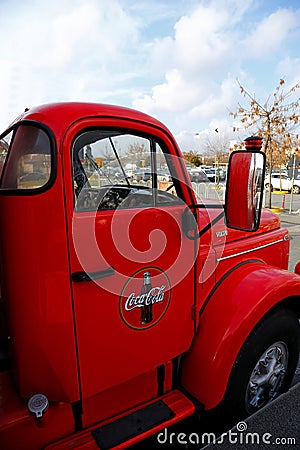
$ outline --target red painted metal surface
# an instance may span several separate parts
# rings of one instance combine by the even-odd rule
[[[32,433],[29,442],[32,450],[74,432],[74,423],[71,403],[80,401],[83,408],[82,420],[84,428],[99,422],[103,424],[125,415],[126,410],[139,408],[158,398],[158,389],[164,387],[164,392],[172,391],[173,358],[186,353],[182,373],[184,387],[209,409],[216,405],[222,398],[230,371],[241,346],[258,321],[277,303],[289,296],[299,297],[299,275],[287,273],[289,243],[287,231],[280,228],[279,218],[267,211],[263,211],[260,229],[254,233],[227,229],[222,217],[210,228],[210,223],[220,215],[220,203],[213,209],[198,208],[196,212],[199,222],[199,231],[208,230],[198,240],[192,241],[182,231],[182,219],[187,206],[196,202],[177,144],[165,126],[151,117],[129,109],[103,105],[74,103],[44,106],[27,111],[20,119],[42,122],[55,133],[57,174],[50,189],[33,195],[0,195],[1,221],[2,287],[8,309],[11,348],[13,356],[11,375],[17,389],[8,383],[8,371],[0,375],[0,388],[7,391],[1,402],[4,413],[0,425],[6,443],[19,450],[30,448],[21,445],[23,433]],[[159,208],[143,208],[74,213],[74,190],[71,159],[71,146],[78,133],[92,127],[112,127],[152,136],[163,143],[173,157],[173,165],[181,186],[181,198],[185,203]],[[141,321],[136,305],[143,286],[143,274],[149,271],[157,301],[153,306],[154,323],[148,324]],[[26,405],[27,399],[37,392],[45,394],[50,399],[49,420],[43,432],[36,429],[35,419],[29,415]],[[176,413],[176,418],[165,426],[182,419],[194,411],[193,404],[178,392],[172,392],[163,398]],[[65,448],[73,441],[75,448],[96,448],[88,430],[49,446],[54,449]],[[105,271],[109,269],[112,273],[99,281],[77,282],[72,280],[73,273]],[[157,367],[163,365],[165,369],[165,379],[159,381]],[[149,251],[147,264],[134,255]],[[129,442],[131,444],[162,428],[158,427]],[[131,247],[127,245],[125,231],[129,233]],[[248,199],[240,199],[241,203],[232,206],[237,209]]]
[[[190,416],[195,412],[195,408],[192,402],[179,391],[175,390],[159,398],[158,399],[163,401],[176,415],[172,418],[152,429],[121,444],[114,447],[115,450],[119,450],[127,448],[150,436],[158,433],[165,428],[170,426]],[[83,432],[69,437],[63,440],[46,447],[47,450],[62,450],[71,448],[89,450],[93,450],[98,448],[92,435],[91,436],[91,431],[107,424],[112,421],[105,421],[90,428]],[[126,414],[130,414],[140,409],[135,407]],[[125,416],[125,414],[113,418],[117,420]],[[153,402],[149,402],[143,405],[144,407],[149,405]]]
[[[192,317],[192,307],[194,303],[194,243],[183,234],[181,228],[182,214],[187,206],[183,205],[154,208],[99,211],[95,213],[74,213],[73,186],[70,158],[70,149],[75,136],[86,127],[112,127],[124,129],[129,128],[137,132],[154,136],[165,141],[172,155],[176,151],[167,132],[148,123],[137,122],[130,120],[93,118],[89,120],[77,121],[68,131],[63,144],[65,188],[68,201],[67,210],[71,273],[83,270],[90,272],[104,270],[111,266],[115,269],[115,274],[96,283],[73,283],[73,291],[82,394],[85,398],[130,379],[164,363],[187,350],[191,344],[194,333],[194,325]],[[160,305],[153,305],[154,314],[160,314],[148,327],[136,328],[125,320],[121,310],[120,297],[125,285],[139,273],[136,283],[131,282],[132,287],[127,293],[140,294],[143,272],[149,271],[155,287],[165,286],[162,306],[166,309],[160,312]],[[186,173],[179,160],[174,161],[179,180],[184,180]],[[183,184],[183,189],[188,199],[188,187]],[[128,312],[127,317],[134,315],[137,311]],[[181,329],[181,335],[179,340],[177,329]],[[93,253],[96,241],[98,250]],[[161,271],[165,277],[157,275]],[[106,370],[102,369],[105,360]],[[126,239],[126,232],[131,233]]]
[[[37,392],[43,392],[52,401],[75,401],[79,399],[79,391],[73,319],[68,256],[66,241],[66,227],[61,170],[60,165],[55,185],[47,192],[29,196],[0,196],[1,222],[1,242],[3,274],[2,286],[8,310],[10,335],[14,361],[14,374],[20,395],[24,397],[29,397]]]
[[[246,152],[239,152],[238,154],[240,158],[237,163],[233,158],[232,163],[239,165],[234,169],[237,174],[237,179],[230,179],[230,191],[232,194],[232,199],[228,198],[226,205],[229,217],[231,218],[231,223],[228,225],[238,224],[238,228],[249,229],[253,229],[254,217],[254,209],[249,207],[249,201],[252,196],[252,192],[249,192],[249,188],[251,184],[249,180],[249,173],[251,162],[251,154]],[[226,190],[226,195],[229,193]]]
[[[158,393],[158,381],[157,370],[154,369],[149,372],[133,378],[126,382],[120,383],[118,385],[106,390],[102,390],[98,393],[87,398],[84,398],[82,402],[83,412],[82,419],[83,427],[87,427],[104,420],[129,410],[137,405],[141,405],[156,398]]]
[[[43,426],[38,426],[36,419],[27,409],[27,400],[19,397],[11,378],[7,372],[1,372],[0,377],[0,448],[4,450],[40,450],[48,443],[61,438],[74,432],[74,423],[71,405],[67,403],[51,403],[44,416]]]
[[[299,298],[299,277],[295,274],[266,265],[255,262],[249,263],[236,267],[230,275],[223,279],[204,309],[200,317],[198,333],[193,342],[191,350],[186,354],[183,366],[183,386],[204,404],[206,409],[211,409],[220,402],[224,394],[230,372],[239,351],[254,327],[269,310],[284,299],[295,296]]]

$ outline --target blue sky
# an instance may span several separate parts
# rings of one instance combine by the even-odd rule
[[[50,2],[35,0],[0,0],[0,125],[1,131],[26,107],[53,101],[88,101],[118,104],[135,108],[153,115],[165,123],[174,134],[183,150],[198,149],[200,136],[208,135],[216,128],[230,134],[232,121],[227,111],[235,109],[239,101],[243,102],[236,79],[259,98],[265,100],[283,76],[288,86],[300,81],[300,0],[294,0],[116,0],[54,0]]]

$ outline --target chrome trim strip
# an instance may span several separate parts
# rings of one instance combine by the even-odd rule
[[[261,246],[249,249],[250,250],[245,250],[245,251],[230,255],[219,258],[217,258],[217,262],[218,262],[232,258],[246,254],[257,250],[260,250],[267,247],[280,243],[286,240],[286,238],[285,237],[281,239],[270,243],[269,244],[265,244]],[[286,236],[288,235],[284,235]]]

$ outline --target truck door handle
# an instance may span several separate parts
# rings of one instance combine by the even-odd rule
[[[89,272],[79,271],[72,274],[72,280],[75,282],[85,282],[92,281],[94,280],[103,278],[114,275],[114,269],[115,268],[111,267],[110,268],[103,270],[95,272]]]

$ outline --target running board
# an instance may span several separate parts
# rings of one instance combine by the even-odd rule
[[[106,421],[89,428],[50,445],[45,448],[48,450],[69,450],[70,448],[80,450],[94,450],[98,449],[105,450],[112,449],[119,450],[127,448],[159,432],[163,429],[172,425],[192,415],[195,411],[195,404],[177,389],[153,401],[148,403],[141,408],[132,410],[127,413],[114,418],[114,421]]]

